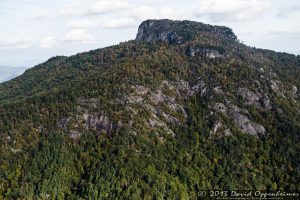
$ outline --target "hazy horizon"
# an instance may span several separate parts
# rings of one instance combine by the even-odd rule
[[[0,83],[10,80],[14,78],[19,75],[20,75],[25,72],[26,69],[29,69],[25,67],[16,67],[4,66],[0,66]]]

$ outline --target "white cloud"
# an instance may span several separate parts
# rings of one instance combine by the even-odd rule
[[[30,19],[35,20],[42,20],[53,19],[56,17],[53,15],[54,14],[49,12],[42,10],[44,11],[36,11],[30,18]]]
[[[148,6],[141,6],[132,10],[131,15],[132,16],[137,19],[140,20],[154,18],[156,14],[156,12],[155,8]]]
[[[90,4],[86,2],[84,2],[81,4],[71,4],[66,6],[59,11],[59,14],[63,16],[83,15],[95,15],[111,13],[118,11],[123,10],[130,8],[130,6],[128,0],[100,0],[93,4]]]
[[[84,5],[76,4],[70,4],[70,5],[63,7],[59,12],[60,15],[65,16],[71,16],[77,14],[82,14],[83,6]]]
[[[78,29],[82,29],[91,28],[97,26],[97,24],[87,19],[82,19],[84,20],[76,20],[70,21],[67,23],[67,27]]]
[[[10,39],[6,40],[0,41],[0,48],[3,49],[14,49],[12,48],[19,49],[24,49],[28,48],[32,46],[32,41],[27,39]]]
[[[42,48],[49,48],[60,45],[64,42],[71,43],[79,44],[84,43],[89,43],[93,42],[95,38],[84,29],[73,29],[66,33],[64,37],[55,37],[51,36],[47,37],[40,41],[40,44]]]
[[[177,13],[170,7],[165,7],[167,6],[161,7],[143,6],[139,6],[141,7],[134,8],[130,13],[130,15],[140,21],[148,19],[155,19],[164,18],[175,19],[179,13],[180,16],[180,13],[177,12]]]
[[[277,7],[277,16],[284,17],[290,16],[291,15],[297,13],[299,14],[300,12],[300,3],[299,1],[295,2],[297,1],[289,1],[287,2],[283,2],[285,3],[279,6],[281,7]]]
[[[67,23],[67,27],[77,29],[83,29],[100,27],[109,28],[127,28],[137,26],[137,21],[133,18],[111,18],[105,17],[107,18],[96,18],[92,20],[86,20],[88,19],[82,20],[76,20],[70,21]]]
[[[210,0],[212,1],[204,0],[200,0],[199,4],[194,8],[193,15],[196,17],[207,17],[211,20],[215,22],[226,21],[242,21],[246,20],[259,19],[266,11],[270,10],[270,3],[266,1],[260,0],[225,0],[227,1],[221,0]]]
[[[176,18],[178,13],[176,14],[175,10],[174,10],[170,7],[163,7],[159,9],[158,13],[161,18],[170,18],[168,19]]]
[[[126,9],[130,7],[129,2],[126,0],[102,0],[95,3],[95,4],[90,6],[86,9],[84,13],[88,15],[92,15],[99,14],[109,13],[117,11]]]
[[[268,35],[272,37],[281,38],[294,39],[298,39],[299,41],[300,37],[300,31],[271,31],[266,34],[267,35]]]
[[[121,18],[119,19],[103,19],[98,21],[98,25],[105,28],[127,28],[136,26],[136,20],[132,18]]]
[[[59,44],[60,40],[61,39],[51,36],[48,37],[42,40],[41,41],[40,43],[42,48],[50,48]]]
[[[95,38],[85,30],[83,29],[74,29],[65,34],[65,36],[63,40],[66,42],[79,43],[88,43],[93,42]]]

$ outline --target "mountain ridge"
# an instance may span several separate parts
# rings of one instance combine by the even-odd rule
[[[2,102],[9,102],[12,97],[15,101],[19,99],[23,101],[37,94],[44,95],[51,91],[55,93],[62,91],[73,90],[83,84],[89,79],[85,78],[86,74],[97,73],[100,77],[99,72],[111,73],[109,68],[105,67],[105,52],[120,48],[128,44],[132,47],[136,46],[151,45],[155,45],[159,48],[164,48],[163,52],[176,55],[177,59],[183,56],[191,62],[201,62],[208,67],[207,64],[216,65],[229,62],[233,59],[247,60],[248,70],[252,71],[253,75],[267,73],[267,77],[261,80],[266,84],[276,93],[285,99],[287,94],[294,99],[297,95],[299,85],[290,85],[289,94],[282,92],[285,90],[284,85],[277,77],[276,73],[273,68],[268,67],[268,63],[273,62],[268,56],[275,54],[271,51],[263,50],[257,50],[239,43],[236,36],[229,27],[213,26],[191,21],[173,21],[172,20],[148,20],[140,24],[136,40],[106,48],[96,50],[75,55],[70,57],[60,56],[54,57],[42,64],[34,68],[27,70],[25,74],[10,82],[0,85],[0,91]],[[220,90],[218,93],[223,93],[221,86],[210,83],[212,78],[211,72],[207,73],[208,77],[203,77],[198,75],[194,75],[193,69],[186,67],[181,69],[180,64],[185,62],[172,60],[171,63],[176,66],[176,71],[180,71],[187,77],[167,76],[169,80],[163,79],[161,85],[157,84],[155,74],[151,74],[152,77],[148,87],[141,85],[146,90],[150,90],[153,85],[161,87],[164,82],[171,87],[175,87],[176,93],[197,93],[202,90],[205,90],[203,96],[223,95],[217,93],[210,93],[214,90]],[[249,89],[247,79],[243,80],[238,79],[240,86],[239,88],[234,81],[232,84],[232,89],[237,90],[237,97],[241,96],[252,105],[264,108],[268,110],[272,109],[272,104],[268,95],[264,95],[266,89],[255,88]],[[247,116],[233,109],[230,112],[230,117],[239,128],[252,135],[265,134],[266,131],[264,127],[257,123],[251,122]],[[144,80],[148,77],[140,77],[133,80],[127,80],[119,86],[123,93],[120,97],[122,104],[126,105],[128,101],[133,101],[128,93],[134,87],[141,87],[137,84],[129,83]],[[109,63],[114,63],[118,73],[122,73],[123,68],[118,69],[118,65],[122,64],[122,57],[126,57],[121,49],[120,55],[107,58]],[[89,65],[80,65],[82,56],[85,60],[89,55],[93,55],[87,61]],[[220,107],[236,107],[227,100],[226,104],[222,103]],[[292,55],[274,53],[285,56],[290,59],[297,58]],[[7,88],[15,87],[11,90],[2,90],[12,82],[12,85]],[[130,56],[126,58],[135,62],[134,55]],[[19,79],[26,84],[14,84]],[[239,75],[240,70],[234,69],[236,74],[234,78]],[[54,72],[52,79],[48,79],[49,74]],[[202,81],[200,89],[198,79]],[[33,77],[31,73],[39,75]],[[204,87],[207,83],[210,88]],[[166,113],[161,114],[168,118]],[[115,57],[121,57],[115,61]],[[257,64],[257,58],[261,59]],[[266,65],[259,67],[256,65]],[[153,73],[150,68],[149,73]],[[161,77],[166,76],[161,73]],[[206,90],[210,90],[208,95]],[[216,127],[221,126],[216,123]],[[152,53],[156,54],[155,49]],[[238,62],[234,65],[240,65]],[[192,90],[197,87],[196,91]],[[160,63],[162,59],[157,61]]]
[[[252,48],[240,43],[230,28],[218,27],[190,21],[148,20],[140,25],[136,40],[121,43],[114,46],[98,49],[68,57],[54,57],[43,63],[26,71],[23,75],[0,85],[0,169],[0,197],[9,199],[16,198],[41,198],[49,196],[59,199],[110,199],[129,198],[138,199],[145,198],[196,199],[198,191],[223,189],[290,190],[299,189],[299,142],[300,118],[299,87],[300,58],[294,55]]]
[[[148,41],[147,38],[141,38],[140,31],[143,30],[150,35],[157,34],[160,30],[162,33],[160,34],[167,36],[161,40],[157,38],[152,38],[151,42],[159,42],[157,41],[169,43],[167,35],[165,31],[169,32],[169,34],[176,34],[176,30],[172,30],[172,26],[177,28],[180,27],[179,31],[184,29],[179,25],[185,25],[187,22],[187,27],[193,27],[195,24],[198,25],[192,32],[194,32],[194,37],[196,37],[197,33],[203,33],[201,31],[197,32],[199,28],[201,30],[203,29],[208,32],[212,30],[213,31],[216,29],[224,30],[224,32],[230,35],[229,39],[229,43],[233,42],[243,46],[249,49],[248,51],[252,51],[255,50],[262,53],[267,55],[276,53],[277,54],[282,54],[293,57],[298,57],[294,54],[282,53],[278,53],[274,51],[256,48],[249,47],[242,44],[238,43],[236,35],[232,31],[231,29],[223,26],[215,26],[207,25],[202,23],[185,20],[183,21],[174,21],[165,19],[163,20],[147,20],[142,23],[139,27],[140,30],[137,34],[135,41],[131,41],[133,42]],[[230,45],[224,44],[223,40],[224,38],[226,42],[226,38],[221,37],[221,42],[216,43],[211,41],[207,41],[208,37],[211,40],[220,36],[217,34],[212,34],[212,37],[205,35],[199,40],[203,39],[204,42],[200,42],[200,45],[205,45],[212,46],[217,49],[219,46],[228,45],[228,48],[230,48]],[[51,58],[44,63],[51,62],[55,60],[59,60],[60,58],[69,59],[77,55],[74,55],[69,57],[61,56],[56,56]],[[154,29],[159,29],[160,26],[167,26],[166,29],[159,30],[154,30],[155,34],[153,32],[153,30],[148,30],[149,23],[154,24]],[[192,43],[185,51],[189,51],[193,55],[195,50]],[[193,39],[191,39],[184,42],[187,43],[193,41]],[[113,48],[118,45],[116,45],[107,48]],[[89,51],[91,52],[101,50],[100,49],[96,50]],[[85,52],[78,55],[83,55],[88,52]],[[222,52],[224,48],[220,48]],[[42,65],[42,64],[35,66],[37,67]],[[157,27],[155,24],[157,21]],[[145,28],[145,24],[148,24]],[[213,45],[209,44],[212,43]],[[34,67],[29,70],[34,68]]]

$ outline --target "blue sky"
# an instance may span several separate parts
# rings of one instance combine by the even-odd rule
[[[229,26],[234,30],[240,40],[251,46],[265,48],[297,54],[300,54],[300,28],[299,24],[300,14],[300,0],[294,0],[193,0],[147,0],[141,1],[133,0],[39,0],[0,0],[0,24],[2,25],[0,35],[0,66],[15,66],[30,67],[42,62],[53,56],[60,55],[69,55],[114,44],[135,38],[138,26],[143,20],[151,18],[153,19],[166,18],[182,20],[187,19],[206,23]]]

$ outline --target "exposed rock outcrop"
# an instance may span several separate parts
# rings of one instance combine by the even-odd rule
[[[82,134],[83,130],[93,130],[99,133],[103,131],[107,133],[111,133],[111,131],[116,130],[124,125],[120,122],[116,122],[112,120],[103,112],[99,111],[99,100],[94,98],[89,99],[81,97],[77,99],[77,108],[76,113],[70,113],[70,116],[64,117],[60,119],[57,126],[64,130],[69,137],[73,139],[78,139]]]
[[[241,95],[246,102],[246,105],[252,105],[256,107],[263,107],[268,110],[270,110],[272,107],[269,97],[258,92],[253,92],[247,88],[243,87],[245,88],[240,88],[238,89],[239,95]]]
[[[215,103],[213,107],[216,112],[221,113],[227,117],[229,117],[233,122],[240,130],[241,131],[248,134],[256,136],[260,135],[264,135],[266,132],[265,128],[261,125],[257,123],[250,120],[247,116],[249,114],[247,110],[243,109],[241,109],[235,105],[229,103],[228,101],[228,106],[227,106],[223,103]],[[211,133],[215,134],[220,128],[222,124],[220,126],[220,122],[217,122],[213,128],[213,129]],[[225,132],[229,133],[228,131]]]
[[[77,140],[75,139],[81,138],[79,137],[83,134],[81,132],[74,130],[70,130],[68,136],[71,138]]]
[[[294,84],[292,87],[291,93],[292,92],[293,97],[296,98],[298,97],[297,92],[298,94],[298,89]]]
[[[222,58],[225,56],[217,50],[215,49],[210,48],[200,47],[189,46],[187,50],[186,49],[186,54],[191,57],[192,57],[196,56],[204,58],[205,57],[211,59],[218,58]]]
[[[270,86],[273,91],[279,96],[283,98],[287,98],[286,97],[282,89],[282,85],[281,81],[277,80],[270,80]]]
[[[257,123],[250,121],[250,119],[246,116],[238,112],[234,112],[234,111],[230,113],[230,117],[232,118],[234,122],[237,126],[242,132],[247,133],[251,135],[257,136],[260,135],[264,135],[266,132],[265,128],[261,125]]]
[[[197,22],[187,21],[175,21],[164,19],[166,20],[149,20],[145,21],[139,26],[138,33],[136,37],[136,41],[157,42],[164,42],[170,44],[181,44],[187,41],[189,41],[197,37],[202,34],[204,35],[210,34],[216,37],[229,39],[230,40],[236,40],[237,38],[236,36],[230,28],[219,26],[213,26]]]
[[[211,136],[215,135],[224,136],[228,136],[232,135],[231,131],[220,121],[217,121],[214,125],[211,131],[210,130],[210,134]]]
[[[200,76],[199,78],[198,76],[197,81],[194,85],[190,85],[187,81],[181,80],[176,83],[176,87],[179,91],[180,92],[187,95],[188,96],[193,96],[199,93],[202,95],[204,95],[207,90],[206,85]]]
[[[214,109],[218,112],[225,114],[227,114],[227,107],[222,103],[217,103],[214,105]]]
[[[155,115],[152,115],[152,118],[151,116],[146,124],[147,125],[149,126],[147,127],[154,128],[160,128],[164,130],[165,131],[173,137],[175,136],[174,132],[162,121]]]
[[[224,93],[224,92],[220,86],[216,86],[218,87],[213,88],[213,92],[218,95],[223,95]]]
[[[95,130],[99,132],[104,131],[107,133],[109,133],[112,131],[110,130],[117,129],[118,127],[118,123],[111,121],[107,116],[103,115],[102,115],[84,114],[83,116],[85,121],[85,125],[86,129],[91,129]]]

